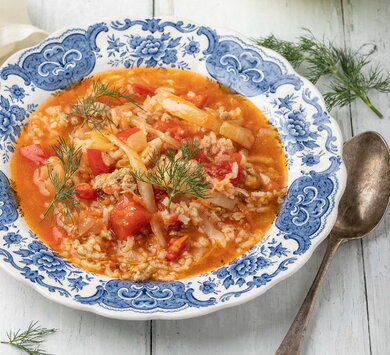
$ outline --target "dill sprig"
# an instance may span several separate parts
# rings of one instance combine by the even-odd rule
[[[7,334],[8,341],[1,341],[2,344],[8,344],[14,347],[24,351],[31,355],[49,355],[45,350],[40,347],[43,342],[46,336],[53,333],[57,331],[57,329],[48,329],[40,326],[38,321],[34,321],[36,322],[31,322],[26,331],[21,331],[20,329],[15,332],[9,331]]]
[[[99,130],[103,128],[103,127],[112,123],[112,121],[108,114],[109,105],[99,102],[98,100],[105,97],[106,98],[110,97],[116,100],[124,99],[140,107],[140,104],[134,99],[132,94],[128,94],[124,91],[118,88],[116,88],[97,80],[92,83],[92,95],[84,97],[78,99],[77,103],[69,106],[72,110],[69,115],[80,117],[84,120],[81,125],[82,128],[87,123],[91,125],[92,129]]]
[[[368,94],[372,90],[376,90],[383,93],[390,93],[390,75],[384,73],[382,69],[378,66],[374,67],[369,65],[374,50],[368,53],[363,53],[364,46],[357,50],[345,49],[336,46],[330,41],[321,41],[315,38],[310,31],[306,30],[306,34],[299,37],[296,43],[278,39],[273,35],[255,40],[256,44],[275,50],[283,56],[297,69],[303,64],[308,65],[304,74],[309,80],[315,84],[321,77],[326,76],[330,77],[329,91],[323,94],[329,110],[337,106],[342,107],[351,103],[359,97],[378,117],[383,118],[382,113],[372,104]]]
[[[168,149],[165,153],[161,155],[155,152],[151,157],[151,162],[155,167],[147,172],[134,171],[130,174],[137,180],[151,184],[167,191],[169,197],[169,201],[167,207],[169,211],[172,200],[175,196],[181,194],[188,194],[200,198],[208,198],[208,191],[211,187],[211,184],[205,180],[205,170],[202,164],[199,163],[192,159],[199,153],[199,147],[196,141],[192,140],[179,147],[179,153],[172,149]]]
[[[81,148],[76,148],[72,141],[69,146],[61,136],[57,141],[57,145],[53,146],[55,154],[61,162],[63,170],[63,174],[60,174],[52,168],[48,167],[48,175],[54,187],[55,191],[53,199],[44,214],[45,219],[55,208],[57,208],[62,211],[64,218],[64,223],[68,223],[73,220],[73,212],[78,211],[79,207],[79,203],[75,195],[75,186],[72,180],[72,177],[78,169],[81,161],[82,153]]]

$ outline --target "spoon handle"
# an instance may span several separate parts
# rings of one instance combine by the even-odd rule
[[[301,349],[308,324],[312,314],[314,307],[322,282],[330,264],[339,246],[342,242],[342,240],[336,238],[332,238],[332,233],[329,237],[328,242],[327,249],[322,262],[316,276],[308,293],[292,324],[278,349],[274,355],[289,355],[300,354]]]

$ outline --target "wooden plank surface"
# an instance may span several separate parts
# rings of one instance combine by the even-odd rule
[[[7,286],[0,287],[0,302],[3,306],[0,324],[0,336],[10,328],[24,327],[33,319],[39,319],[45,326],[61,328],[61,332],[49,338],[46,349],[55,354],[183,354],[212,354],[216,353],[235,354],[272,354],[280,343],[308,289],[321,261],[325,245],[323,244],[301,270],[260,297],[246,304],[199,318],[179,321],[131,322],[111,320],[84,312],[80,312],[57,305],[47,300],[28,287],[1,272],[0,283]],[[131,16],[135,17],[173,15],[184,17],[209,26],[230,28],[252,38],[272,33],[285,39],[292,39],[299,34],[301,26],[310,28],[315,35],[332,37],[337,43],[356,46],[374,40],[380,51],[376,59],[390,70],[390,30],[387,22],[390,17],[390,9],[386,0],[280,0],[276,1],[258,0],[154,0],[143,1],[131,0],[29,0],[29,13],[33,24],[51,32],[68,25],[80,26],[115,16]],[[373,236],[362,243],[358,241],[343,246],[330,269],[310,326],[304,350],[304,354],[389,354],[390,338],[387,333],[390,328],[390,245],[387,238],[390,227],[390,216]],[[334,113],[346,138],[361,131],[372,129],[381,131],[390,142],[390,97],[374,95],[374,100],[385,114],[385,120],[376,119],[361,103]],[[8,349],[1,346],[0,354],[19,354]]]
[[[390,354],[390,338],[388,334],[390,327],[390,212],[389,209],[383,222],[370,238],[363,240],[364,269],[365,273],[368,304],[368,313],[372,354]],[[377,51],[374,55],[375,63],[379,63],[390,73],[390,29],[388,20],[390,16],[390,3],[386,0],[377,0],[373,2],[368,2],[364,0],[356,0],[354,1],[346,1],[345,8],[345,24],[347,44],[356,48],[366,43],[371,43],[377,46]],[[384,115],[382,121],[373,115],[367,107],[360,102],[354,103],[351,108],[353,130],[354,134],[369,130],[375,130],[382,134],[389,144],[390,140],[390,95],[373,95],[373,102]]]

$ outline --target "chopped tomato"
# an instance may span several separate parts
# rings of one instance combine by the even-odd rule
[[[154,95],[154,91],[148,88],[137,84],[133,84],[132,87],[133,92],[134,92],[141,101],[145,100],[147,96],[152,96]]]
[[[129,193],[124,193],[111,211],[109,217],[109,227],[115,234],[119,240],[126,240],[130,236],[137,234],[140,230],[149,224],[153,214],[134,200],[133,196]]]
[[[177,261],[186,249],[187,247],[187,242],[188,236],[185,236],[181,237],[172,237],[169,242],[168,248],[167,249],[166,260],[171,261]]]
[[[116,136],[118,138],[124,142],[126,142],[127,138],[133,134],[139,132],[140,130],[139,128],[133,127],[132,127],[118,133]]]
[[[41,145],[39,144],[33,144],[21,148],[20,151],[21,155],[25,158],[29,160],[34,162],[43,164],[46,163],[47,158],[45,153]]]
[[[88,162],[93,174],[96,176],[104,173],[108,173],[112,171],[112,169],[108,166],[107,166],[103,160],[102,153],[104,153],[100,150],[96,149],[87,149],[87,154]]]
[[[237,163],[238,166],[237,177],[230,179],[231,183],[236,186],[242,181],[243,177],[243,168],[240,164],[241,160],[241,155],[238,153],[234,153],[229,160],[222,160],[215,163],[214,164],[210,163],[206,163],[206,168],[210,176],[217,178],[219,180],[223,180],[227,174],[231,173],[233,168],[233,163]]]
[[[205,154],[204,150],[202,148],[199,152],[199,153],[196,154],[194,158],[199,162],[202,163],[209,163],[210,161],[210,160]]]
[[[185,123],[181,121],[176,118],[174,118],[168,121],[158,121],[154,124],[154,128],[168,134],[173,138],[179,141],[191,137],[191,131],[188,125]]]
[[[78,198],[83,199],[90,200],[94,200],[97,196],[97,194],[90,184],[86,183],[81,183],[77,185],[75,189],[75,194]]]
[[[200,94],[193,96],[188,96],[188,94],[181,94],[180,97],[187,101],[191,102],[192,103],[196,106],[201,109],[206,105],[208,99],[208,95],[204,94]]]
[[[48,241],[50,245],[55,246],[59,246],[64,238],[67,236],[67,233],[64,228],[63,228],[59,226],[55,226],[51,228],[50,240]]]

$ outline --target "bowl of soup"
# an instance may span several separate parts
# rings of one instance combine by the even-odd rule
[[[1,67],[0,108],[1,161],[0,192],[1,267],[56,302],[109,317],[125,319],[189,318],[244,302],[259,295],[300,268],[333,226],[346,178],[341,156],[342,138],[337,124],[327,113],[322,97],[310,83],[295,73],[287,61],[273,51],[256,46],[234,33],[202,26],[178,19],[131,19],[127,18],[97,23],[83,29],[68,29],[57,32],[37,46],[16,53]]]

